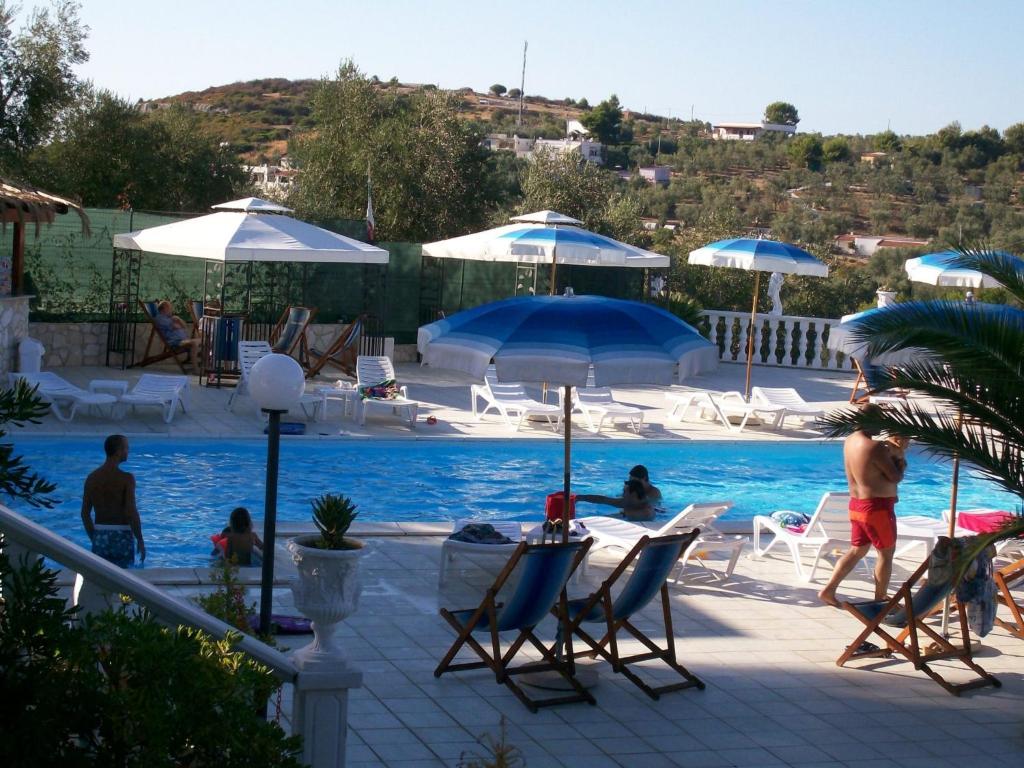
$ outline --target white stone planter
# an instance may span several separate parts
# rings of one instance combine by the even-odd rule
[[[325,550],[309,546],[319,535],[308,535],[289,540],[288,547],[298,571],[298,579],[290,583],[296,609],[312,620],[314,639],[310,644],[296,651],[294,656],[306,666],[317,664],[331,664],[337,671],[347,667],[342,649],[335,636],[336,625],[357,609],[361,588],[359,576],[359,560],[366,551],[361,541],[359,549],[343,550]]]

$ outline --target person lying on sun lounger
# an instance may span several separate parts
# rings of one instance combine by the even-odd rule
[[[647,497],[642,481],[632,477],[624,483],[622,497],[612,497],[600,495],[578,495],[576,501],[610,505],[622,509],[622,515],[625,519],[636,522],[652,521],[655,517],[655,511]]]

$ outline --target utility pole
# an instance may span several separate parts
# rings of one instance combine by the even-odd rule
[[[520,92],[519,105],[517,120],[517,127],[522,125],[522,117],[525,92],[525,83],[526,57],[528,45],[528,41],[524,41],[522,71]]]

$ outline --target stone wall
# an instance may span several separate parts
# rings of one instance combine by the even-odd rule
[[[0,374],[6,381],[6,374],[16,369],[17,361],[18,343],[29,334],[29,328],[28,317],[30,296],[6,296],[0,298]]]

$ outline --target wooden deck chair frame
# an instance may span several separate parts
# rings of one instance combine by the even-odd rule
[[[192,327],[191,338],[201,338],[202,324],[202,318],[204,315],[204,300],[189,300],[188,307],[193,326]]]
[[[997,600],[1008,608],[1013,618],[1012,623],[996,616],[995,623],[1002,628],[1019,638],[1024,639],[1024,615],[1022,611],[1024,607],[1015,600],[1011,591],[1014,585],[1024,578],[1024,559],[1020,559],[996,570],[993,577],[997,588]]]
[[[699,537],[700,530],[696,528],[686,533],[657,537],[643,536],[593,594],[585,599],[572,601],[568,629],[582,640],[590,649],[577,652],[576,656],[599,656],[609,663],[615,672],[622,674],[655,701],[664,693],[693,687],[703,691],[706,684],[677,661],[667,579],[686,549]],[[629,620],[633,615],[647,605],[660,592],[666,645],[662,648]],[[680,682],[653,687],[633,671],[630,665],[659,659],[684,679]],[[648,570],[644,567],[643,558],[655,547],[675,548],[675,557]],[[618,635],[624,629],[645,647],[647,651],[626,656],[620,653]],[[613,599],[612,588],[635,561],[636,567],[617,599]],[[587,621],[591,623],[603,622],[605,631],[600,640],[595,639],[580,626]],[[616,616],[616,610],[624,608],[619,601],[634,602],[625,615]]]
[[[1001,682],[973,661],[966,611],[958,611],[961,642],[956,644],[924,622],[940,608],[946,595],[953,591],[955,585],[951,584],[936,591],[926,605],[915,607],[913,589],[927,574],[928,562],[927,558],[890,599],[884,602],[873,617],[861,611],[861,607],[878,607],[878,602],[841,602],[842,607],[863,624],[864,628],[839,657],[835,663],[843,667],[850,661],[868,658],[890,658],[897,653],[952,695],[959,695],[965,691],[988,686],[1001,687]],[[940,660],[957,660],[978,676],[974,679],[963,683],[951,683],[930,664]],[[876,650],[859,650],[873,634],[884,642],[884,646]],[[900,624],[888,625],[884,621],[900,612],[904,613]],[[901,629],[895,636],[890,626]]]
[[[150,334],[148,338],[142,360],[132,364],[132,367],[144,367],[157,362],[172,358],[184,374],[189,374],[185,364],[190,360],[191,347],[175,348],[167,343],[156,324],[154,315],[150,311],[149,304],[156,306],[157,302],[148,302],[138,299],[138,303],[144,315],[151,325]],[[160,352],[151,351],[154,345],[154,341],[158,341],[163,348]],[[200,353],[197,348],[196,354]]]
[[[300,352],[299,362],[303,366],[307,378],[315,377],[326,365],[336,368],[352,378],[356,378],[356,363],[360,350],[360,342],[367,315],[359,315],[350,323],[342,328],[328,347],[321,352],[314,349],[307,343],[304,335]]]
[[[567,600],[565,584],[582,561],[590,545],[589,539],[565,544],[519,544],[477,608],[464,611],[453,611],[442,608],[439,614],[457,631],[457,638],[434,671],[434,676],[439,678],[445,672],[487,668],[493,672],[497,683],[505,685],[532,712],[536,713],[540,707],[584,701],[593,705],[596,701],[574,676],[574,658],[572,654],[571,633],[567,633],[567,655],[562,659],[535,635],[534,629],[552,606],[543,606],[543,613],[536,611],[536,622],[530,625],[500,630],[501,615],[504,609],[532,596],[519,594],[525,589],[533,590],[525,571],[514,594],[503,604],[497,603],[497,595],[523,558],[539,556],[571,555],[572,560],[559,587],[559,615],[565,618]],[[539,700],[531,698],[512,678],[519,674],[556,671],[572,688],[565,695]],[[542,661],[513,666],[511,662],[528,641],[541,655]],[[457,653],[466,645],[482,660],[474,662],[453,663]],[[504,653],[499,635],[501,631],[517,631],[518,635]],[[487,628],[490,651],[472,635],[478,626]],[[464,624],[456,614],[470,614]],[[529,568],[529,563],[524,563],[524,568]]]
[[[309,313],[301,328],[285,349],[277,350],[280,354],[292,355],[296,348],[304,349],[306,330],[315,317],[318,311],[316,307],[306,307],[293,305],[287,307],[271,331],[268,340],[272,348],[276,345],[288,325],[293,311],[298,310],[307,310]]]

